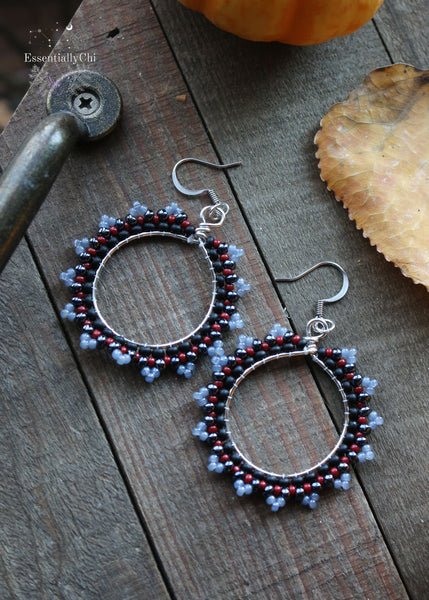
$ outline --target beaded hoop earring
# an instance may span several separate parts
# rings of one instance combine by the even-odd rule
[[[103,215],[95,236],[73,242],[81,264],[62,273],[60,277],[74,296],[61,313],[62,317],[78,323],[82,329],[79,346],[84,349],[107,348],[118,365],[130,364],[138,366],[146,382],[151,382],[165,371],[172,371],[187,378],[191,377],[200,354],[213,353],[213,345],[222,339],[223,332],[242,327],[242,321],[235,304],[250,286],[235,273],[236,263],[245,252],[232,244],[224,243],[210,235],[211,229],[222,225],[230,207],[219,200],[212,189],[188,190],[179,183],[176,173],[178,167],[185,162],[194,162],[218,169],[237,167],[240,163],[217,165],[193,158],[186,158],[176,163],[172,175],[174,184],[179,191],[192,197],[207,192],[213,204],[204,207],[200,213],[201,222],[195,228],[175,202],[155,212],[136,201],[123,220]],[[102,270],[112,255],[126,245],[138,240],[152,236],[173,238],[182,242],[193,244],[203,252],[210,269],[213,287],[210,305],[201,323],[192,331],[179,339],[160,344],[139,343],[120,334],[109,325],[100,313],[97,296],[97,284]]]
[[[288,500],[292,499],[312,509],[316,507],[322,489],[329,486],[345,490],[350,488],[350,465],[372,459],[374,455],[366,437],[384,421],[369,405],[377,382],[357,373],[355,361],[356,349],[317,348],[317,343],[335,327],[334,323],[322,316],[324,303],[336,302],[345,295],[348,288],[348,277],[338,264],[326,261],[319,263],[298,276],[280,281],[293,281],[321,266],[332,266],[340,270],[343,275],[343,287],[335,297],[318,301],[316,316],[307,323],[305,338],[276,323],[263,341],[242,335],[234,355],[226,356],[221,342],[215,342],[216,354],[212,359],[213,367],[213,381],[194,394],[206,417],[194,427],[193,434],[211,446],[208,469],[217,473],[228,473],[232,475],[234,487],[238,496],[260,493],[274,512],[285,506]],[[344,421],[339,438],[335,446],[323,460],[308,469],[288,474],[271,472],[260,468],[254,464],[240,451],[231,434],[228,417],[235,392],[244,379],[255,370],[276,359],[306,356],[328,375],[340,394],[344,408]]]

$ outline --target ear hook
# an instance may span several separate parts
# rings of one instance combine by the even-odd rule
[[[216,164],[212,163],[192,157],[188,157],[177,162],[172,171],[172,177],[173,183],[177,190],[187,196],[195,196],[200,195],[206,192],[214,203],[215,204],[219,204],[220,202],[213,189],[208,188],[204,188],[196,190],[191,190],[183,186],[179,181],[177,177],[177,169],[183,164],[187,162],[193,162],[221,170],[236,167],[241,165],[241,162],[237,162],[225,164]]]
[[[322,317],[324,304],[337,302],[344,297],[347,292],[349,285],[349,280],[347,275],[343,268],[339,264],[329,261],[324,261],[314,265],[298,275],[294,277],[277,279],[278,282],[292,282],[298,280],[318,268],[324,266],[331,266],[338,270],[342,275],[342,286],[339,292],[335,295],[329,298],[317,300],[317,317]]]

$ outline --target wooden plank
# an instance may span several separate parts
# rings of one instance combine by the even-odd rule
[[[169,598],[148,544],[88,395],[27,247],[22,243],[2,274],[0,305],[0,362],[3,381],[0,396],[1,423],[0,452],[2,465],[0,526],[1,564],[0,595],[4,600],[15,598],[119,598],[141,600],[150,588],[153,598]]]
[[[371,23],[351,36],[312,48],[293,48],[276,44],[264,45],[246,42],[214,29],[203,17],[169,3],[155,2],[157,11],[200,112],[221,157],[240,156],[246,167],[230,175],[253,233],[273,274],[277,278],[297,273],[322,259],[338,260],[347,270],[351,279],[350,293],[343,302],[327,310],[327,315],[335,319],[337,328],[330,340],[331,344],[359,348],[358,360],[363,372],[378,377],[381,386],[375,404],[386,418],[386,426],[373,437],[378,461],[359,473],[366,491],[409,590],[416,599],[426,594],[428,553],[424,524],[429,512],[423,474],[426,470],[425,433],[427,428],[426,391],[428,379],[426,342],[429,328],[426,291],[407,280],[370,247],[320,181],[312,141],[320,120],[332,104],[344,99],[370,71],[390,62]],[[427,12],[427,2],[409,4],[386,2],[377,21],[384,35],[389,28],[388,47],[394,42],[394,60],[409,60],[420,67],[426,65],[428,28],[421,16]],[[322,270],[295,284],[279,284],[279,289],[297,328],[301,331],[312,314],[315,299],[333,294],[339,284],[336,275]],[[188,32],[185,40],[181,34],[184,29]],[[410,506],[410,489],[414,500]]]
[[[348,494],[328,494],[317,513],[295,508],[272,516],[262,502],[238,500],[229,481],[211,475],[206,471],[207,450],[191,438],[189,432],[200,416],[191,394],[210,378],[210,368],[206,360],[191,382],[168,378],[146,387],[138,373],[115,365],[104,355],[76,350],[81,367],[116,450],[175,597],[189,600],[221,595],[230,598],[351,598],[408,597],[358,482]],[[156,208],[177,199],[196,220],[202,201],[181,200],[172,188],[169,172],[175,160],[191,155],[214,160],[214,152],[188,94],[185,103],[176,98],[188,92],[148,2],[117,2],[112,10],[104,3],[85,1],[73,22],[73,34],[67,42],[76,50],[97,53],[96,67],[119,85],[125,103],[121,128],[104,144],[78,150],[68,162],[30,231],[30,238],[55,303],[60,307],[68,299],[57,278],[60,271],[73,264],[72,239],[93,233],[101,213],[123,217],[134,200],[143,200]],[[221,236],[245,248],[247,257],[240,263],[240,274],[252,281],[253,295],[241,303],[248,331],[262,336],[282,314],[279,301],[230,190],[219,174],[190,169],[185,176],[190,185],[212,185],[233,206]],[[169,327],[175,327],[176,313],[169,312],[169,283],[153,295],[150,303],[145,293],[153,277],[153,268],[169,271],[161,257],[156,257],[151,271],[145,259],[129,266],[129,271],[116,280],[123,293],[111,290],[119,314],[128,310],[128,287],[137,290],[132,302],[142,299],[139,328],[144,332],[148,311],[155,298]],[[33,121],[43,113],[43,97],[32,90],[2,138],[3,155],[12,152]],[[301,385],[313,396],[319,421],[298,426],[310,438],[318,437],[321,429],[329,440],[333,433],[330,418],[307,370],[299,372]],[[198,30],[189,26],[195,18],[170,2],[162,16],[163,26],[182,20],[183,31]],[[175,274],[177,285],[198,287],[199,278],[192,268]],[[259,134],[261,112],[251,103],[240,108]],[[226,85],[232,84],[218,68],[215,60],[216,48],[201,44],[213,61],[211,75]],[[288,423],[272,436],[274,456],[288,440]],[[263,208],[254,229],[263,242],[271,225]],[[265,155],[267,139],[262,137],[252,140],[254,165]],[[258,451],[267,442],[256,436],[252,422],[247,433]],[[242,64],[250,46],[229,37],[236,49],[242,46]],[[173,44],[177,53],[186,46],[188,33]],[[274,381],[267,384],[267,399],[279,392]],[[76,328],[68,327],[74,348],[79,347]],[[64,65],[47,65],[45,73],[58,74]],[[234,108],[228,127],[236,136]],[[223,153],[223,160],[235,159],[237,147],[232,154]],[[264,63],[270,56],[269,46],[263,46]],[[271,418],[279,407],[267,403]],[[234,349],[234,335],[229,335],[228,350]],[[248,200],[240,190],[239,199],[242,205]],[[107,36],[116,27],[121,32],[114,37]],[[211,43],[225,37],[217,32]],[[214,36],[207,26],[202,35]],[[205,304],[196,292],[195,303]],[[270,189],[266,178],[260,187]],[[67,46],[63,38],[57,51]],[[200,90],[202,103],[208,95]],[[274,134],[276,122],[269,127]]]

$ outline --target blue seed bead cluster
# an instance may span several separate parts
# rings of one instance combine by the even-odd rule
[[[325,486],[344,490],[350,487],[350,466],[355,463],[373,459],[373,453],[367,441],[370,432],[382,423],[382,418],[368,406],[377,382],[357,373],[354,361],[355,350],[326,348],[318,350],[318,357],[341,384],[350,405],[350,419],[344,440],[335,453],[320,466],[300,476],[282,476],[269,474],[250,465],[237,450],[230,437],[225,418],[225,412],[231,389],[245,370],[267,357],[282,353],[293,353],[306,347],[307,340],[277,324],[263,340],[240,336],[240,343],[234,355],[225,356],[219,347],[212,357],[214,366],[213,381],[195,393],[194,397],[203,410],[204,418],[193,430],[193,434],[212,448],[207,469],[219,473],[229,473],[233,479],[233,484],[238,496],[260,493],[274,513],[292,499],[311,509],[316,507],[320,492]]]
[[[77,266],[61,274],[61,278],[72,293],[72,298],[61,313],[62,317],[79,324],[82,329],[80,344],[83,349],[107,348],[116,362],[121,365],[130,364],[136,365],[147,382],[151,382],[165,371],[169,370],[187,378],[191,377],[198,357],[207,353],[208,348],[217,340],[221,340],[223,332],[243,326],[235,305],[239,298],[250,287],[235,274],[236,261],[243,254],[242,250],[210,237],[204,243],[210,261],[216,274],[216,299],[211,314],[196,333],[176,345],[138,345],[114,333],[103,322],[94,306],[93,283],[101,263],[110,250],[127,238],[148,232],[161,234],[168,233],[189,238],[194,234],[195,228],[189,221],[187,215],[174,203],[155,212],[136,202],[124,220],[103,215],[97,233],[94,237],[75,241],[74,245],[80,261]]]

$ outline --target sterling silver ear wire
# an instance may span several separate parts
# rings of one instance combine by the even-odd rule
[[[219,200],[212,189],[189,190],[181,185],[177,178],[177,168],[185,162],[193,162],[219,169],[225,169],[236,166],[241,163],[219,165],[193,158],[185,158],[177,163],[172,172],[173,182],[178,191],[192,197],[207,192],[214,203],[203,208],[200,214],[201,221],[197,228],[193,226],[181,208],[174,202],[156,212],[139,202],[135,202],[124,219],[103,215],[94,237],[75,240],[74,245],[80,260],[78,265],[61,274],[61,278],[72,294],[72,299],[61,313],[62,317],[78,323],[82,329],[79,346],[84,349],[106,348],[119,365],[131,364],[138,367],[146,382],[152,382],[165,372],[170,371],[187,378],[191,377],[198,357],[211,351],[215,343],[221,339],[224,332],[241,327],[242,321],[235,304],[250,286],[235,274],[236,263],[245,252],[234,245],[221,242],[210,235],[212,228],[219,227],[224,221],[230,206]],[[180,338],[167,343],[151,344],[126,338],[109,325],[100,313],[97,295],[97,286],[101,272],[112,255],[126,245],[151,236],[172,238],[191,243],[203,251],[212,275],[212,292],[211,301],[203,321],[191,332]]]
[[[234,355],[226,356],[221,342],[216,342],[216,354],[212,357],[213,369],[213,381],[193,395],[203,410],[205,417],[193,430],[193,434],[211,446],[208,470],[218,473],[228,473],[233,479],[233,484],[238,496],[261,494],[272,511],[276,512],[290,501],[294,500],[310,508],[315,508],[322,489],[328,487],[347,490],[351,482],[350,466],[356,463],[371,460],[374,456],[366,437],[384,420],[368,406],[378,381],[359,375],[355,362],[356,349],[321,348],[318,344],[334,327],[334,322],[322,316],[324,304],[336,302],[344,296],[348,288],[348,278],[341,266],[330,262],[321,262],[295,277],[282,279],[288,282],[294,281],[322,266],[331,266],[341,271],[343,278],[341,290],[334,296],[317,302],[316,316],[307,322],[306,333],[303,338],[277,322],[263,340],[243,335],[239,335],[239,343]],[[229,426],[229,414],[235,391],[244,379],[254,371],[272,361],[291,358],[304,355],[328,375],[340,394],[344,410],[344,421],[338,442],[325,458],[315,465],[300,472],[288,473],[276,473],[265,470],[254,464],[240,451],[231,434]]]

